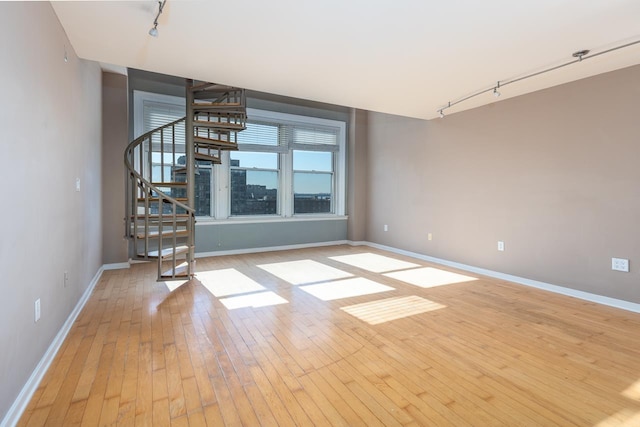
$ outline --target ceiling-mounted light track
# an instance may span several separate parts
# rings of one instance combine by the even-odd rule
[[[520,77],[509,80],[498,81],[497,85],[480,91],[454,101],[450,101],[444,106],[436,110],[439,114],[440,118],[444,118],[444,110],[448,109],[455,105],[463,102],[480,95],[492,91],[495,97],[499,97],[501,93],[497,90],[501,87],[543,74],[589,59],[608,53],[624,48],[632,46],[640,43],[640,40],[634,41],[599,52],[590,54],[590,50],[585,49],[574,52],[571,56],[577,59],[549,68]]]
[[[158,19],[162,13],[166,0],[159,0],[158,3],[158,12],[155,18],[153,23],[153,27],[149,30],[148,34],[153,37],[157,37],[158,35],[158,28],[157,30],[158,23]]]

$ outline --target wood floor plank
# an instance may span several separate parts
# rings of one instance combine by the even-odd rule
[[[140,344],[136,393],[135,410],[136,419],[135,420],[136,425],[142,422],[144,423],[151,419],[153,398],[153,376],[152,367],[151,342],[145,342]]]
[[[72,362],[72,369],[60,374],[64,379],[60,382],[56,381],[49,384],[56,391],[55,399],[51,405],[51,410],[48,415],[47,422],[56,423],[60,423],[65,417],[68,409],[72,402],[79,383],[79,379],[83,372],[82,368],[85,362],[89,357],[90,351],[95,340],[95,335],[84,337]]]
[[[362,425],[364,422],[360,416],[356,413],[349,403],[338,396],[331,387],[321,375],[317,375],[317,370],[299,378],[305,388],[318,403],[318,404],[333,425],[346,425],[351,426],[358,425]]]
[[[82,424],[87,426],[95,424],[100,418],[105,399],[105,394],[110,368],[114,356],[115,348],[115,343],[111,342],[105,344],[100,355],[100,359],[97,366],[96,374],[89,393],[87,397],[87,403],[83,415]]]
[[[260,366],[255,366],[250,368],[252,376],[256,389],[260,391],[263,399],[270,409],[271,412],[276,421],[276,425],[285,426],[294,426],[295,424],[285,405],[278,395]]]
[[[163,399],[153,401],[153,413],[152,418],[153,426],[166,427],[171,426],[170,406],[168,398],[161,398]]]
[[[81,401],[73,402],[69,407],[62,425],[67,426],[81,426],[82,420],[85,410],[87,404],[87,400],[83,400]]]
[[[204,408],[204,418],[208,427],[216,427],[226,425],[223,418],[219,406],[216,404],[212,404]],[[195,421],[193,425],[198,426],[203,425],[200,422],[202,417],[197,413],[193,414],[195,415],[189,417],[190,421],[190,425],[192,420]]]
[[[169,402],[171,418],[176,418],[186,414],[186,409],[182,378],[180,374],[180,367],[179,367],[177,350],[176,345],[172,343],[164,346],[164,350],[166,363],[167,392],[168,391]]]
[[[125,270],[105,271],[18,422],[18,426],[77,425],[173,426],[299,425],[374,426],[581,425],[635,425],[640,419],[640,315],[490,278],[472,275],[476,280],[422,288],[346,262],[338,256],[386,257],[448,272],[455,270],[367,247],[334,246],[198,259],[198,271],[234,270],[287,301],[283,303],[229,309],[196,277],[171,291],[163,282],[156,282],[154,264],[136,264]],[[394,289],[381,293],[364,294],[346,298],[336,295],[321,299],[260,267],[278,263],[285,271],[293,261],[312,261]],[[240,291],[234,295],[232,283],[217,283],[232,293],[224,298],[263,293]],[[430,302],[431,311],[413,309],[418,301]],[[344,309],[367,302],[367,313]],[[309,276],[304,282],[322,285],[327,279]],[[388,301],[404,301],[400,310]]]
[[[218,399],[218,406],[225,424],[228,425],[241,425],[241,420],[238,409],[235,405],[231,393],[226,384],[223,376],[216,376],[211,378],[212,383]]]

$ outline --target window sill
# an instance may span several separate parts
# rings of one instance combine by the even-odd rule
[[[196,217],[196,226],[211,225],[238,224],[274,223],[283,222],[296,222],[315,221],[348,220],[348,215],[299,215],[301,216],[285,217],[278,216],[272,217],[263,216],[249,217],[236,217],[218,220],[218,219],[207,217]]]

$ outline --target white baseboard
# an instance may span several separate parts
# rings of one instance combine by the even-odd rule
[[[338,240],[340,241],[320,242],[301,244],[268,247],[252,248],[222,251],[202,252],[196,252],[194,257],[199,258],[230,255],[234,255],[256,253],[289,250],[310,248],[317,247],[341,245],[347,244],[348,240]]]
[[[529,279],[486,269],[450,261],[421,254],[371,242],[363,241],[349,241],[348,243],[353,246],[359,246],[363,245],[415,258],[426,261],[451,267],[523,285],[556,293],[625,310],[637,313],[640,313],[640,304],[573,289],[565,287]]]
[[[102,268],[103,268],[104,271],[109,270],[126,269],[130,268],[130,262],[121,262],[123,263],[118,263],[104,264]]]
[[[41,381],[50,366],[76,319],[84,307],[92,293],[102,274],[107,268],[101,266],[91,281],[89,285],[46,351],[5,416],[0,423],[0,427],[6,427],[15,426],[18,422]]]

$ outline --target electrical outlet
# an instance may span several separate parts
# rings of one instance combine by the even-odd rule
[[[428,233],[428,237],[427,235],[429,241],[431,241],[433,237],[432,234],[433,233]]]
[[[498,251],[503,251],[505,250],[505,246],[503,241],[498,241],[497,246]]]
[[[80,192],[81,186],[81,182],[80,178],[76,178],[75,186],[75,190],[76,192]]]
[[[35,322],[38,322],[41,316],[41,306],[39,297],[36,301],[35,299],[34,310],[34,316]]]
[[[383,229],[386,233],[388,230],[388,225],[386,224],[384,224]]]
[[[624,272],[629,272],[629,260],[627,259],[616,258],[612,258],[612,270]]]

